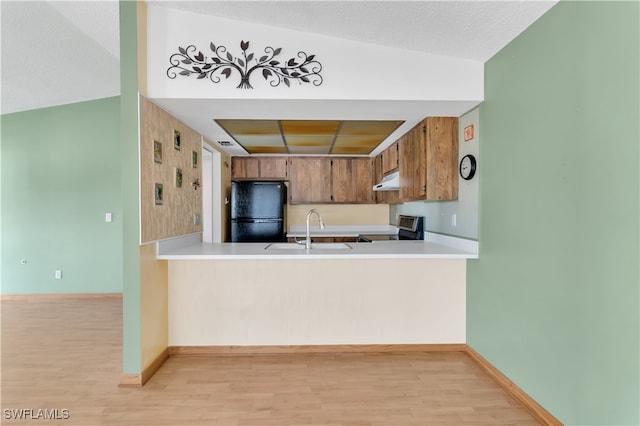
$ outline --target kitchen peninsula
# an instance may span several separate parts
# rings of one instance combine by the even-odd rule
[[[211,244],[199,243],[199,234],[158,242],[157,258],[168,262],[169,346],[178,350],[193,351],[222,346],[398,344],[452,344],[465,343],[466,259],[477,257],[477,242],[427,233],[424,241],[377,241],[370,243],[349,243],[350,249],[314,249],[308,250],[268,249],[268,243],[227,243]]]

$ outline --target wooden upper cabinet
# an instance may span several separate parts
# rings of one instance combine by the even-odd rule
[[[375,203],[372,189],[373,183],[372,166],[372,162],[370,158],[332,158],[332,201],[336,203]]]
[[[395,142],[386,149],[380,154],[382,171],[383,175],[385,175],[390,172],[398,169],[399,163],[399,149],[398,142]]]
[[[427,168],[426,173],[426,184],[427,200],[456,200],[458,196],[458,119],[454,117],[431,117],[426,119],[426,127],[425,131]]]
[[[426,162],[424,138],[424,126],[420,123],[404,135],[400,142],[400,191],[399,196],[401,201],[419,200],[425,199],[426,191]]]
[[[399,201],[426,200],[456,200],[458,195],[457,165],[458,149],[458,120],[454,117],[428,117],[408,132],[399,140],[400,184]]]
[[[288,177],[287,157],[261,157],[260,160],[260,179],[279,179],[286,180]]]
[[[234,156],[232,159],[232,179],[251,179],[259,177],[259,163],[258,158],[254,157],[238,157]]]
[[[232,179],[262,179],[266,180],[271,179],[285,180],[288,178],[287,157],[256,157],[234,156],[232,159]]]
[[[288,162],[289,170],[289,200],[292,204],[315,203],[332,203],[332,174],[331,159],[323,157],[290,157]]]
[[[357,158],[352,159],[353,167],[353,183],[355,186],[355,203],[375,203],[373,188],[373,181],[372,158]]]

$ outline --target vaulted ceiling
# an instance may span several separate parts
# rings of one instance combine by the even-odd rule
[[[361,1],[356,0],[328,1],[305,0],[287,1],[148,1],[148,4],[239,21],[248,22],[383,46],[485,62],[556,3],[552,1]],[[2,86],[1,113],[8,113],[120,95],[118,1],[3,1],[1,5],[1,80]],[[381,105],[358,103],[358,108],[380,109]],[[188,101],[184,101],[182,110],[189,113]],[[411,106],[398,104],[399,109]]]

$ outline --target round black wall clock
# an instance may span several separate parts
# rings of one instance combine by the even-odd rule
[[[476,172],[477,162],[476,164],[476,159],[473,155],[469,154],[463,157],[460,162],[459,168],[459,172],[461,177],[466,180],[471,180],[474,176]]]

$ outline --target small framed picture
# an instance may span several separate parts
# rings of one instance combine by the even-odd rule
[[[474,138],[474,125],[473,124],[466,126],[464,129],[464,141],[466,142]]]
[[[154,162],[157,163],[161,164],[162,162],[162,143],[156,140],[154,140]]]
[[[154,193],[155,199],[155,205],[162,205],[163,203],[163,184],[159,183],[155,183]]]
[[[174,129],[174,147],[176,150],[180,150],[181,148],[181,138],[180,133],[179,131]]]
[[[182,188],[183,181],[183,177],[182,170],[183,169],[177,168],[175,170],[175,186],[178,188]]]
[[[192,166],[193,168],[197,168],[198,166],[198,154],[196,151],[192,151]]]

